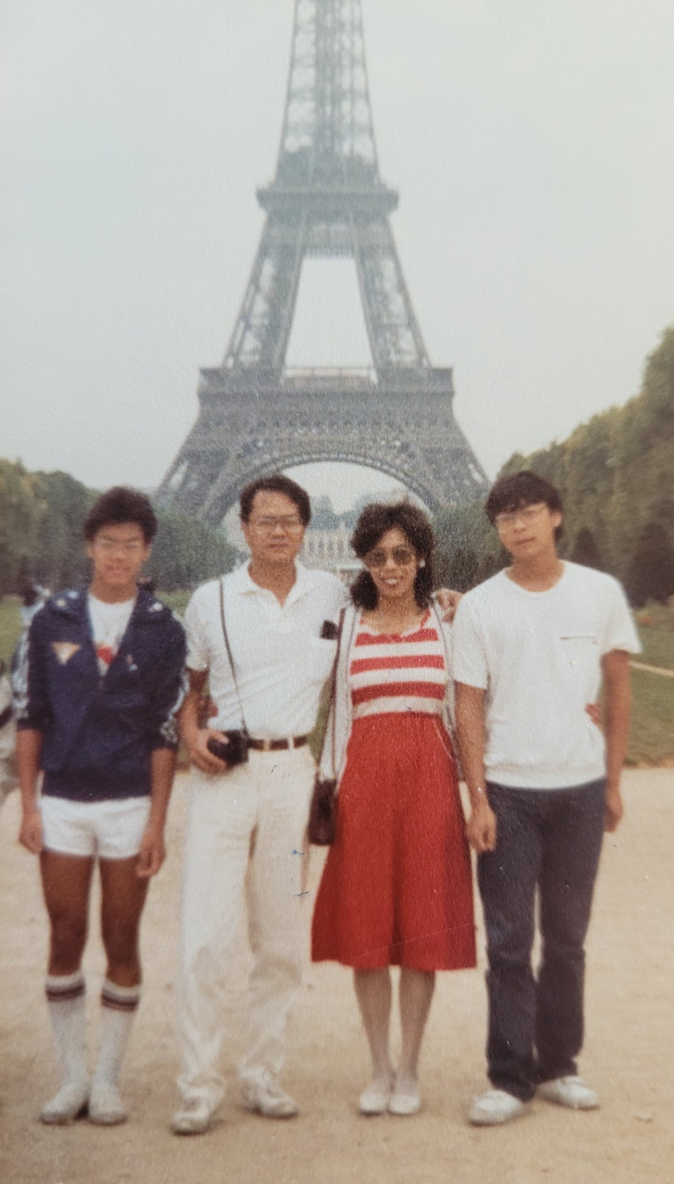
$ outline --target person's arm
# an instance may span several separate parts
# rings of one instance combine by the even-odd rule
[[[22,806],[22,819],[19,834],[19,842],[31,853],[38,855],[42,849],[42,824],[40,811],[37,804],[37,783],[40,771],[43,736],[40,731],[33,729],[17,730],[16,741],[16,751]]]
[[[188,668],[189,687],[180,711],[179,722],[181,737],[188,751],[190,762],[203,772],[214,774],[222,774],[228,767],[226,763],[215,756],[207,749],[208,740],[213,737],[226,744],[228,739],[222,731],[201,727],[199,717],[200,702],[209,671],[195,671]]]
[[[601,661],[604,686],[604,727],[606,743],[606,799],[605,830],[609,832],[615,831],[622,817],[624,810],[620,789],[620,780],[628,744],[630,722],[631,698],[629,656],[625,650],[611,650],[603,656]]]
[[[485,783],[484,753],[485,749],[485,732],[484,689],[457,682],[455,686],[456,734],[460,758],[470,798],[471,812],[466,828],[467,839],[478,853],[494,850],[496,845],[496,818],[489,804]]]
[[[151,755],[151,802],[149,818],[141,843],[136,871],[139,877],[148,878],[156,874],[165,860],[165,849],[164,834],[169,801],[176,767],[176,752],[173,748],[163,747],[154,750]]]

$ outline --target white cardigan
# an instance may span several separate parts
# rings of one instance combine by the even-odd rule
[[[339,644],[339,650],[334,689],[327,724],[320,765],[320,772],[322,777],[341,781],[345,768],[347,748],[353,722],[352,703],[348,677],[361,609],[350,604],[345,610]],[[451,676],[451,626],[442,620],[433,600],[430,609],[435,618],[437,628],[444,644],[447,675],[447,684],[443,708],[443,721],[452,741],[454,734],[453,714],[454,706],[453,680]]]

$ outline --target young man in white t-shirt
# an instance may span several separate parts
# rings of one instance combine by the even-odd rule
[[[485,508],[511,558],[511,565],[469,593],[458,608],[454,631],[454,668],[458,742],[472,806],[466,833],[478,854],[478,876],[487,930],[489,1019],[488,1074],[493,1088],[474,1101],[469,1118],[474,1125],[497,1125],[525,1113],[534,1094],[578,1110],[598,1107],[597,1094],[578,1077],[576,1059],[583,1042],[584,945],[604,830],[615,831],[623,812],[619,781],[627,745],[630,709],[628,654],[640,648],[626,599],[618,582],[607,574],[558,559],[556,544],[562,530],[562,502],[556,489],[533,472],[520,472],[495,483]],[[531,966],[537,889],[542,952],[537,980]],[[588,711],[603,684],[604,734]]]

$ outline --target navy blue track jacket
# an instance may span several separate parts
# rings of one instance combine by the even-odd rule
[[[185,637],[183,627],[168,607],[141,587],[130,620],[118,651],[104,677],[99,672],[87,607],[87,588],[56,593],[33,618],[17,695],[17,728],[34,729],[43,733],[42,766],[45,775],[41,793],[81,801],[122,799],[151,793],[151,752],[159,748],[177,748],[176,713],[184,693]]]

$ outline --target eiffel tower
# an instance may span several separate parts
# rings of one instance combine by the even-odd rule
[[[160,504],[219,524],[243,485],[256,477],[306,462],[344,461],[378,469],[399,480],[433,511],[442,505],[467,503],[485,494],[487,479],[454,417],[452,370],[431,365],[404,279],[389,221],[399,196],[380,179],[369,97],[360,0],[296,0],[290,73],[276,174],[273,182],[256,193],[267,216],[245,295],[222,366],[200,370],[198,419],[158,490]],[[304,258],[350,256],[355,262],[373,368],[291,371],[284,365]]]

